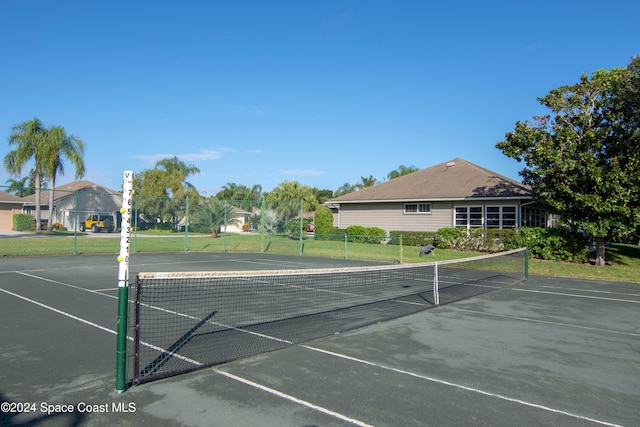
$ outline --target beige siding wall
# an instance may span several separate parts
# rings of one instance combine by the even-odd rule
[[[453,215],[452,210],[453,202],[431,202],[431,214],[404,214],[404,203],[396,203],[345,204],[341,205],[340,211],[334,218],[334,226],[344,229],[352,225],[358,225],[366,227],[379,227],[388,232],[396,230],[417,231],[435,231],[444,227],[452,227]]]
[[[486,219],[486,207],[505,206],[520,206],[518,201],[468,201],[431,202],[431,214],[404,214],[404,203],[378,203],[344,204],[340,206],[339,214],[334,215],[334,226],[344,229],[352,225],[358,225],[366,227],[379,227],[388,232],[397,230],[412,231],[436,231],[441,228],[456,226],[454,207],[472,207],[479,206],[483,207],[483,220]],[[516,224],[520,223],[520,211],[516,208]]]

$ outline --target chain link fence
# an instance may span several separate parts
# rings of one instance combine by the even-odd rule
[[[365,240],[360,236],[315,236],[312,229],[313,213],[304,213],[304,202],[300,200],[221,200],[213,198],[183,199],[143,196],[133,194],[132,241],[131,252],[189,251],[242,252],[267,253],[402,262],[403,249],[400,237],[370,236]],[[49,237],[67,237],[63,239],[42,239],[42,252],[29,253],[24,255],[53,254],[54,250],[61,254],[118,253],[121,216],[122,194],[96,186],[84,188],[56,189],[53,193],[48,189],[40,190],[40,209],[41,227],[37,233],[45,233]],[[3,193],[0,214],[0,232],[10,230],[36,234],[36,205],[35,194],[19,197]],[[0,191],[9,192],[9,187],[0,187]]]

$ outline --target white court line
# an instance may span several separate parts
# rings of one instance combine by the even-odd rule
[[[401,374],[463,390],[506,401],[546,411],[563,415],[581,420],[614,427],[621,427],[620,425],[579,415],[565,411],[521,400],[482,390],[419,374],[383,365],[346,355],[318,348],[305,345],[300,345],[300,347],[325,354],[331,356],[351,361],[365,365]]]
[[[216,373],[243,383],[279,397],[342,420],[358,426],[367,427],[371,426],[358,420],[345,416],[341,414],[281,392],[258,384],[234,375],[213,369]],[[108,333],[116,335],[116,331],[102,326],[95,323],[63,311],[39,302],[1,288],[0,291],[12,296],[23,300],[77,321],[96,328]],[[141,344],[191,363],[197,366],[202,366],[203,364],[194,360],[168,351],[159,347],[142,342]],[[132,337],[127,336],[130,341]]]
[[[640,333],[628,332],[587,326],[570,324],[559,322],[548,321],[524,317],[507,315],[465,309],[459,307],[455,307],[456,310],[476,314],[497,317],[510,319],[528,322],[552,325],[578,329],[582,329],[592,331],[612,333],[612,334],[627,335],[636,337],[640,337]]]
[[[554,286],[544,285],[543,288],[556,289],[561,289],[567,291],[575,291],[588,293],[601,294],[620,295],[629,296],[640,297],[640,294],[634,293],[617,292],[605,290],[599,290],[580,288],[565,288]]]
[[[619,425],[575,414],[565,411],[521,400],[443,380],[387,366],[345,355],[305,345],[299,345],[299,347],[370,366],[406,375],[444,385],[530,407],[575,418],[581,420],[608,426],[619,427]],[[294,397],[231,374],[220,371],[214,368],[214,372],[291,401],[360,426],[369,426],[364,423]],[[0,288],[1,291],[86,324],[116,335],[115,331],[49,306]],[[28,276],[110,297],[100,293],[57,281],[28,274],[17,272]],[[171,354],[197,366],[202,366],[201,363],[176,354]],[[611,298],[593,297],[559,293],[563,295],[599,299],[611,300]],[[534,292],[556,294],[551,292],[526,290],[522,289],[511,289],[516,291]],[[167,353],[166,350],[150,345],[141,343],[155,349]],[[625,302],[639,302],[637,301],[619,300]]]
[[[304,406],[350,423],[362,427],[374,427],[356,419],[345,416],[341,414],[319,406],[306,401],[284,393],[263,385],[254,382],[227,372],[221,371],[215,368],[212,370],[216,373],[263,391]]]
[[[544,294],[553,295],[575,297],[577,298],[592,299],[610,301],[623,302],[636,304],[640,304],[640,300],[633,300],[607,297],[586,295],[573,294],[569,293],[558,292],[544,291],[532,289],[512,288],[506,288],[509,290],[520,292],[524,292]]]

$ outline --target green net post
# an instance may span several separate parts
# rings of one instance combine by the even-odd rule
[[[265,211],[266,207],[264,198],[262,198],[261,203],[261,217],[260,221],[261,225],[260,225],[261,245],[261,253],[265,253]]]
[[[403,236],[401,233],[399,237],[400,256],[400,264],[403,264]]]
[[[184,248],[184,252],[188,252],[188,237],[189,217],[189,199],[190,198],[186,197],[185,202],[185,231]]]
[[[300,209],[299,216],[300,220],[299,229],[299,255],[302,256],[303,254],[303,233],[304,233],[303,229],[303,225],[304,203],[304,199],[300,199]]]
[[[227,224],[228,220],[227,215],[228,204],[226,198],[223,203],[225,204],[223,205],[224,211],[224,224],[223,245],[223,252],[227,254]]]
[[[126,390],[126,359],[127,337],[129,262],[131,230],[132,196],[133,191],[132,187],[133,177],[133,172],[129,171],[124,171],[123,198],[123,203],[120,211],[122,215],[121,230],[120,253],[118,257],[119,266],[118,279],[118,303],[116,357],[116,392],[121,393]]]
[[[349,235],[345,234],[344,241],[344,259],[347,259],[348,257],[348,236]]]

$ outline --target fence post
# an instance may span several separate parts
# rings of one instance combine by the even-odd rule
[[[188,195],[185,200],[185,232],[184,251],[188,253],[188,237],[189,217],[189,200]]]

